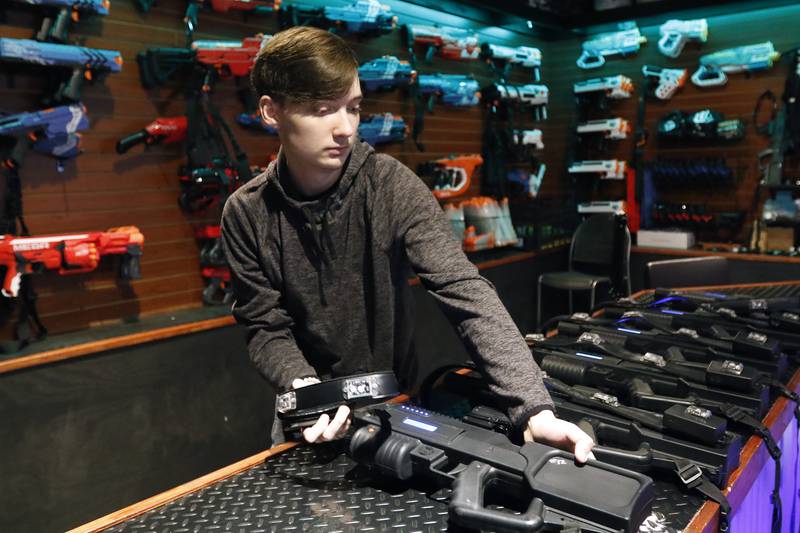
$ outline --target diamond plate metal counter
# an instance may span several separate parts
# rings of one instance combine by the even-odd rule
[[[270,458],[262,464],[132,519],[109,530],[115,532],[167,532],[172,533],[195,532],[266,532],[309,531],[329,533],[339,531],[443,531],[448,529],[448,511],[446,502],[432,498],[415,489],[374,486],[364,470],[342,453],[340,446],[298,446]]]

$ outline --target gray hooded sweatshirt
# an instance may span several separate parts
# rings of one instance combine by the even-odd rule
[[[293,189],[283,154],[262,174],[242,186],[227,200],[222,217],[222,239],[230,268],[235,298],[233,313],[238,322],[246,326],[250,358],[268,381],[281,391],[290,388],[293,379],[309,376],[334,377],[361,372],[394,369],[401,382],[413,365],[413,309],[408,277],[414,272],[440,306],[489,383],[490,389],[502,398],[512,422],[521,427],[531,415],[553,406],[529,349],[493,287],[464,254],[439,204],[422,180],[396,159],[376,152],[364,141],[355,143],[339,182],[321,196],[307,201]]]

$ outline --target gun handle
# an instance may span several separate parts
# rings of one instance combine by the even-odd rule
[[[679,33],[664,33],[658,41],[658,48],[661,53],[669,57],[674,58],[679,57],[685,44],[685,38]]]
[[[586,69],[592,69],[602,67],[605,63],[605,57],[601,54],[595,55],[585,50],[584,50],[581,55],[576,62],[576,64],[579,68]]]
[[[129,245],[127,253],[123,255],[121,259],[119,275],[122,280],[132,280],[141,278],[140,265],[140,258],[142,253],[140,245]]]
[[[510,484],[517,485],[521,484],[519,478],[481,462],[473,461],[458,476],[453,488],[453,494],[449,508],[449,513],[454,522],[472,528],[514,532],[535,532],[540,530],[544,524],[543,516],[545,511],[543,502],[538,498],[533,498],[527,511],[521,515],[515,515],[508,512],[488,509],[484,506],[484,495],[488,486],[496,481],[504,481]]]
[[[143,129],[139,131],[123,138],[118,141],[116,145],[116,152],[119,154],[124,154],[134,146],[143,143],[147,143],[149,136],[148,132]]]
[[[696,72],[692,75],[691,80],[694,84],[700,87],[711,87],[724,85],[727,81],[727,75],[720,69],[706,65],[701,65]]]
[[[16,259],[10,263],[5,265],[6,270],[2,288],[2,295],[10,298],[17,297],[20,287],[22,273],[17,268]]]
[[[71,74],[69,80],[64,83],[59,91],[57,98],[58,101],[65,101],[78,102],[80,99],[80,95],[81,85],[86,74],[86,70],[84,67],[74,68]]]

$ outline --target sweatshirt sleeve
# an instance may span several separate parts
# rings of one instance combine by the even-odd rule
[[[406,253],[422,284],[432,295],[455,328],[470,355],[487,379],[491,391],[503,400],[513,423],[521,428],[533,414],[545,409],[554,409],[552,401],[543,383],[542,374],[525,341],[499,297],[493,285],[479,274],[477,267],[467,258],[438,202],[423,181],[405,166],[396,164],[382,181],[387,190],[382,197],[388,204],[387,213],[399,239],[404,243]]]
[[[257,242],[254,222],[247,217],[247,207],[239,204],[240,197],[232,196],[226,203],[221,220],[221,234],[223,246],[230,270],[235,301],[231,310],[237,322],[247,327],[247,342],[250,359],[266,379],[279,390],[289,390],[293,379],[316,375],[315,370],[309,365],[298,346],[292,332],[293,320],[281,304],[281,295],[267,276],[259,260],[258,248],[266,244]]]

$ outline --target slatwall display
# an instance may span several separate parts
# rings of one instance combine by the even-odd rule
[[[219,209],[187,216],[177,205],[179,186],[177,169],[185,160],[181,144],[154,146],[144,150],[138,145],[122,156],[114,151],[118,139],[140,130],[157,117],[179,116],[186,111],[180,78],[152,91],[141,88],[136,53],[150,47],[181,47],[185,45],[183,18],[186,0],[158,0],[146,14],[140,11],[133,0],[112,0],[109,17],[83,17],[70,34],[70,42],[80,40],[84,46],[121,51],[125,61],[123,71],[94,84],[85,84],[82,93],[92,127],[83,134],[83,154],[65,163],[63,171],[58,173],[54,159],[30,151],[21,170],[25,216],[32,235],[101,230],[120,225],[137,225],[145,236],[140,279],[127,284],[117,280],[114,257],[105,258],[96,272],[62,277],[53,271],[35,275],[40,316],[52,334],[145,314],[201,305],[203,287],[194,228],[219,221]],[[426,113],[423,137],[427,152],[419,152],[410,137],[402,144],[381,145],[378,150],[392,155],[415,171],[420,162],[463,153],[481,153],[483,107],[451,108],[436,102],[432,113]],[[448,25],[479,30],[481,37],[506,46],[543,46],[521,20],[518,31],[510,31],[434,10],[396,1],[388,3],[398,18],[398,29],[379,37],[346,37],[362,62],[390,53],[407,60],[399,26],[406,23]],[[264,165],[279,146],[277,137],[239,127],[234,118],[243,110],[236,91],[249,80],[222,79],[216,85],[212,98],[254,165]],[[239,39],[259,33],[274,34],[278,29],[276,16],[248,16],[238,12],[222,14],[203,9],[194,39]],[[34,77],[22,71],[0,87],[1,110],[10,114],[39,109],[47,68],[41,68]],[[495,80],[489,65],[482,60],[459,62],[438,58],[425,62],[425,49],[416,49],[419,73],[472,73],[482,86]],[[363,114],[391,112],[402,115],[409,127],[414,121],[414,102],[406,90],[367,95]],[[35,7],[11,4],[0,30],[3,37],[30,38],[39,23],[39,13]],[[519,115],[518,127],[543,129],[546,146],[552,121],[534,123]],[[509,79],[510,83],[531,83],[531,70],[513,66]],[[546,177],[541,195],[560,195],[560,185],[555,175]],[[560,156],[543,155],[550,168],[557,169]],[[480,175],[472,181],[469,195],[480,193]],[[2,338],[11,338],[11,324],[6,324]],[[474,9],[465,8],[463,14],[476,13]]]

